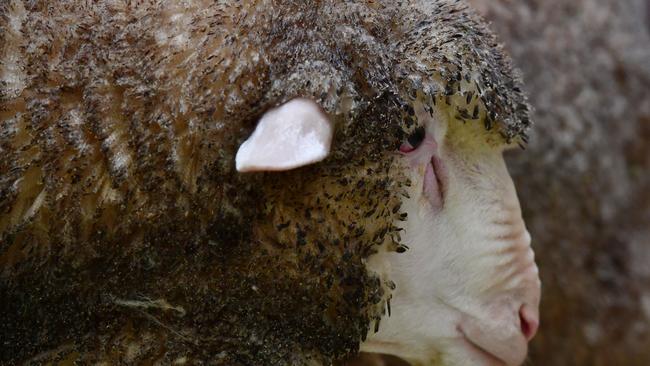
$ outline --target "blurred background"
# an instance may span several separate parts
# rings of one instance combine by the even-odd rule
[[[470,0],[472,4],[490,21],[524,76],[531,103],[536,108],[535,119],[536,123],[528,151],[509,155],[509,165],[519,193],[528,227],[532,234],[543,286],[541,330],[531,345],[530,365],[627,365],[650,366],[650,1],[643,0]]]
[[[531,103],[535,108],[534,119],[536,123],[527,152],[516,151],[508,156],[509,166],[518,190],[528,227],[532,235],[543,286],[540,331],[532,343],[528,366],[650,366],[650,0],[467,0],[488,19],[523,75]],[[397,360],[366,357],[354,365],[402,365]]]

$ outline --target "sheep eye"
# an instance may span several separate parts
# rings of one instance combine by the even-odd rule
[[[424,127],[420,126],[409,136],[407,140],[410,145],[415,149],[417,149],[425,138],[425,131]]]
[[[406,141],[401,145],[400,150],[401,152],[406,153],[416,150],[420,146],[423,141],[425,137],[425,128],[421,126],[417,128],[408,136]]]

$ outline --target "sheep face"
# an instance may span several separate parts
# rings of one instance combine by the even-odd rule
[[[538,324],[538,306],[540,298],[540,282],[529,235],[523,222],[515,189],[506,168],[502,153],[508,146],[493,141],[489,133],[477,124],[461,124],[443,113],[431,116],[421,108],[416,108],[418,119],[426,123],[400,147],[401,158],[412,180],[408,198],[403,205],[409,219],[403,223],[403,243],[411,249],[403,253],[380,253],[369,259],[369,267],[380,273],[387,273],[396,285],[391,304],[391,315],[382,320],[382,327],[362,345],[362,350],[398,355],[416,364],[475,365],[520,365],[527,354],[527,343],[535,334]]]

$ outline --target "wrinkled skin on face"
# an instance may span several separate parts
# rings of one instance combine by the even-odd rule
[[[444,113],[428,117],[420,110],[417,117],[425,121],[425,127],[400,148],[401,159],[413,180],[408,199],[404,203],[408,218],[404,225],[403,243],[411,249],[404,253],[381,253],[369,259],[369,266],[381,273],[388,273],[397,286],[393,294],[391,315],[382,320],[382,328],[361,346],[363,350],[397,355],[415,364],[474,365],[520,365],[527,354],[527,343],[534,335],[538,326],[538,307],[540,299],[540,283],[528,232],[522,219],[518,199],[502,155],[506,145],[497,143],[484,143],[490,135],[476,126],[450,123]]]

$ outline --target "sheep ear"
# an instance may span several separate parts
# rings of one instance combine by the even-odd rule
[[[236,155],[236,169],[240,172],[267,171],[282,171],[296,168],[318,162],[326,158],[329,153],[333,134],[333,126],[327,116],[316,103],[308,99],[297,98],[265,113],[260,120],[251,136],[241,144]]]

